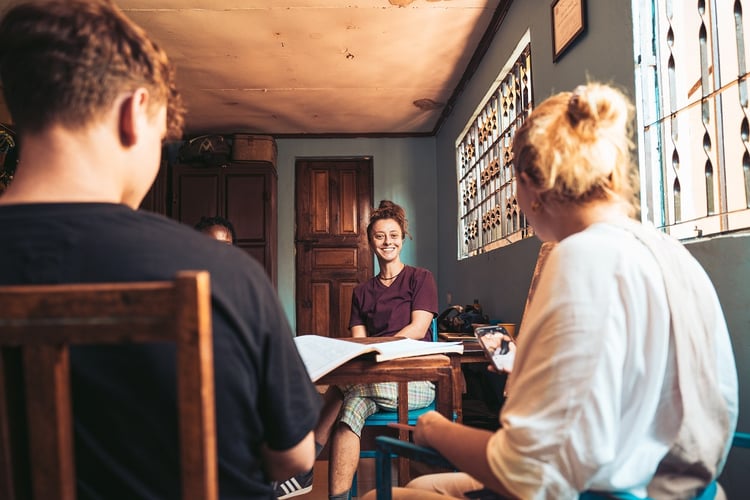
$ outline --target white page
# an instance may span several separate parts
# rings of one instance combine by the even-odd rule
[[[318,335],[298,335],[294,340],[298,350],[313,383],[324,375],[345,362],[367,352],[375,351],[372,346]]]
[[[452,352],[463,353],[463,344],[460,342],[429,342],[407,338],[396,341],[391,341],[373,344],[379,353],[375,358],[379,361],[414,356]]]

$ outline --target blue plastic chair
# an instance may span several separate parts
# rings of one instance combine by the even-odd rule
[[[394,411],[381,410],[365,419],[364,427],[386,427],[390,423],[398,423],[398,413]],[[408,411],[408,425],[415,425],[418,418],[423,414],[436,409],[434,401],[426,407]],[[432,342],[438,341],[438,330],[437,319],[433,318],[431,326],[432,334]],[[375,458],[377,453],[375,449],[367,450],[361,449],[360,454],[360,458]],[[357,497],[357,476],[356,472],[352,482],[351,495]]]

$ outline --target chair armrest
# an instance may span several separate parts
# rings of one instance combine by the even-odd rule
[[[376,476],[377,500],[391,500],[392,496],[391,487],[391,456],[400,456],[426,464],[455,469],[454,465],[433,449],[420,446],[386,436],[377,436],[376,440]],[[732,445],[736,447],[750,448],[750,433],[735,432]]]
[[[376,446],[376,478],[377,500],[391,500],[392,496],[391,489],[391,460],[392,456],[400,456],[423,463],[447,468],[451,469],[455,469],[454,465],[433,449],[416,445],[412,443],[386,436],[379,436],[375,438]]]
[[[750,433],[735,432],[733,440],[732,446],[746,448],[750,448]]]

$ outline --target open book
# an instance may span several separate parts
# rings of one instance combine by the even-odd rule
[[[461,342],[429,342],[404,338],[404,339],[372,343],[361,343],[315,335],[298,335],[294,340],[310,377],[313,382],[346,362],[363,354],[376,352],[375,358],[377,362],[407,357],[454,352],[463,354],[463,346]]]

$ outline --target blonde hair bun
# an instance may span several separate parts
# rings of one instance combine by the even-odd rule
[[[598,133],[603,133],[612,128],[617,133],[622,134],[627,132],[627,122],[631,113],[631,107],[626,97],[619,91],[609,86],[598,84],[591,84],[578,86],[573,92],[568,103],[568,114],[571,125],[578,130],[582,140],[596,140]]]
[[[546,199],[564,203],[581,203],[596,199],[609,199],[618,198],[633,204],[633,195],[637,180],[632,160],[633,144],[630,137],[630,126],[633,113],[633,106],[623,92],[611,86],[599,83],[590,83],[578,87],[572,92],[562,92],[550,97],[533,110],[514,138],[513,146],[514,164],[517,176],[523,171],[533,185]]]

